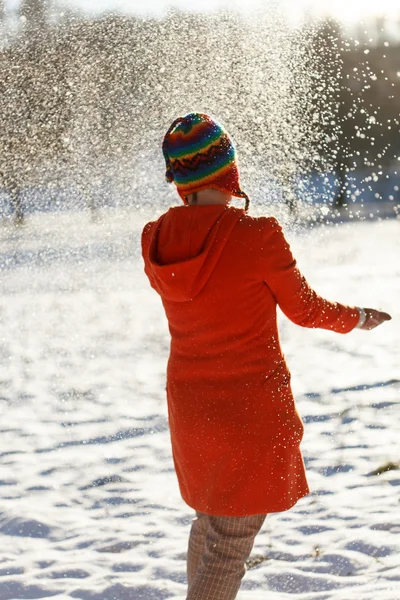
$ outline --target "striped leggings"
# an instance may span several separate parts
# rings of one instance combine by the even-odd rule
[[[197,517],[193,521],[189,541],[187,560],[188,593],[187,600],[231,600],[235,599],[245,572],[245,562],[249,556],[253,546],[255,537],[259,531],[267,515],[255,515],[240,517],[218,517],[196,512]]]

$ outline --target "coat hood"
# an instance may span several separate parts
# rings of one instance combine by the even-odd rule
[[[148,223],[143,230],[142,239],[142,248],[145,265],[145,271],[153,288],[166,300],[180,302],[193,300],[201,291],[206,284],[214,270],[235,225],[244,214],[244,210],[222,205],[191,205],[171,208],[155,222]]]

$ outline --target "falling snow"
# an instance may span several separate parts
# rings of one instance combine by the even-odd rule
[[[267,10],[191,12],[174,8],[159,16],[103,14],[92,18],[63,5],[49,12],[46,1],[24,0],[19,14],[0,1],[1,34],[0,67],[0,420],[1,424],[0,527],[4,547],[0,559],[0,599],[57,597],[90,600],[185,598],[185,552],[191,513],[179,496],[171,458],[164,387],[169,338],[159,300],[148,287],[142,269],[139,238],[142,225],[178,199],[165,183],[160,141],[172,118],[193,110],[211,113],[227,127],[237,143],[243,186],[252,198],[252,214],[274,214],[284,223],[301,267],[320,293],[349,304],[374,306],[393,313],[393,321],[370,333],[358,331],[339,339],[327,331],[305,331],[280,318],[282,343],[293,374],[294,391],[307,429],[303,445],[312,493],[289,512],[270,516],[256,543],[239,600],[280,600],[294,596],[302,600],[396,600],[398,595],[398,429],[395,425],[400,401],[398,305],[400,273],[399,266],[400,157],[398,96],[400,92],[399,42],[377,21],[373,34],[361,25],[350,33],[333,20],[288,22],[273,3]]]

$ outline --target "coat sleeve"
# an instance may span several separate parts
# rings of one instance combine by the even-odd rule
[[[298,268],[287,241],[284,236],[281,226],[275,218],[267,218],[263,230],[262,251],[263,279],[270,289],[284,314],[295,323],[303,327],[328,329],[340,333],[347,333],[356,327],[359,320],[359,310],[355,307],[351,307],[335,302],[328,301],[317,294],[310,286]]]

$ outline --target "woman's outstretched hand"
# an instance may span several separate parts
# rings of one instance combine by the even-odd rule
[[[384,322],[389,321],[392,317],[388,313],[373,309],[369,308],[364,308],[366,315],[366,319],[364,324],[359,328],[365,330],[371,330],[375,328]]]

